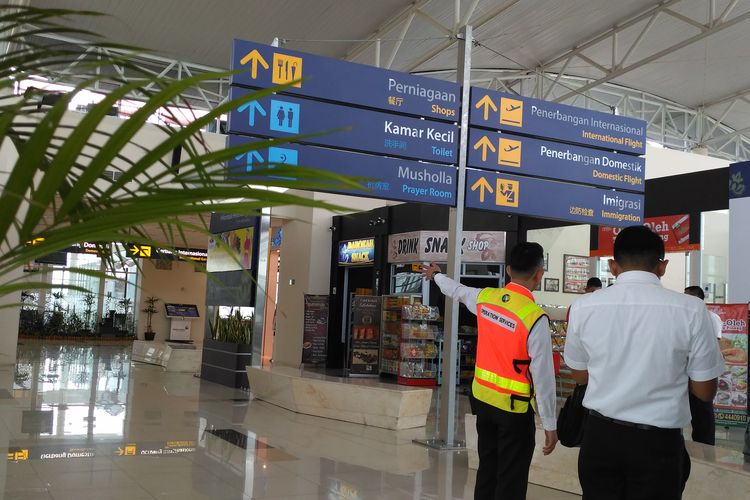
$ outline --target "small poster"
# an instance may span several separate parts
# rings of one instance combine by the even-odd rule
[[[354,295],[351,300],[350,344],[351,348],[350,373],[360,375],[377,375],[379,363],[380,320],[381,302],[381,297],[376,296]]]
[[[563,293],[574,293],[583,294],[587,282],[590,276],[590,258],[586,256],[567,255],[564,255],[563,280]]]
[[[314,295],[304,294],[304,315],[303,340],[302,363],[317,364],[325,363],[326,359],[326,348],[328,329],[329,303],[329,295]]]
[[[725,361],[725,368],[718,381],[718,389],[714,404],[714,408],[717,425],[736,426],[746,427],[748,419],[748,304],[709,304],[707,309],[719,315],[722,321],[722,336],[719,341],[722,354]]]

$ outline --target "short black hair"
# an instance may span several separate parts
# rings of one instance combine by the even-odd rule
[[[592,277],[590,278],[589,278],[586,284],[586,288],[593,287],[598,288],[602,288],[602,281],[597,277]]]
[[[693,296],[700,298],[701,300],[705,300],[705,294],[703,290],[700,286],[693,285],[685,288],[684,293]]]
[[[514,246],[511,251],[508,263],[513,274],[517,277],[526,278],[530,277],[540,268],[544,266],[544,253],[543,248],[539,243],[525,242],[521,242]]]
[[[648,271],[654,270],[660,261],[664,259],[665,253],[664,243],[661,237],[649,228],[641,225],[627,227],[621,230],[617,236],[614,243],[614,260],[622,266]]]

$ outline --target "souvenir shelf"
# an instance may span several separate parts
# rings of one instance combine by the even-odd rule
[[[383,297],[381,323],[382,327],[380,349],[380,373],[397,376],[399,373],[400,347],[401,335],[401,320],[402,306],[412,304],[421,301],[421,296],[417,295],[389,295]]]
[[[440,335],[439,311],[437,307],[425,306],[420,304],[402,305],[401,322],[401,332],[399,352],[399,367],[398,380],[399,384],[418,386],[434,386],[436,383],[439,349],[436,341]]]

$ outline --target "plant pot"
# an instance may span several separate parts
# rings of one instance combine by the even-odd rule
[[[248,388],[246,366],[251,365],[252,351],[252,344],[238,344],[210,339],[204,339],[202,357],[201,378],[230,387],[241,388]]]
[[[155,337],[155,332],[151,331],[148,331],[144,332],[144,339],[147,341],[153,341]]]

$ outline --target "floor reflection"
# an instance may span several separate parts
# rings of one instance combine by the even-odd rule
[[[209,383],[187,374],[166,373],[160,367],[130,363],[130,345],[63,345],[28,343],[19,347],[16,370],[0,370],[0,390],[7,390],[9,398],[0,398],[0,447],[7,448],[8,458],[0,467],[0,499],[153,499],[157,498],[246,500],[252,498],[317,499],[441,499],[470,498],[475,478],[464,453],[436,453],[411,442],[433,435],[434,418],[428,428],[394,431],[296,414],[259,401],[250,401],[246,393]],[[565,499],[577,497],[532,486],[529,499]]]

